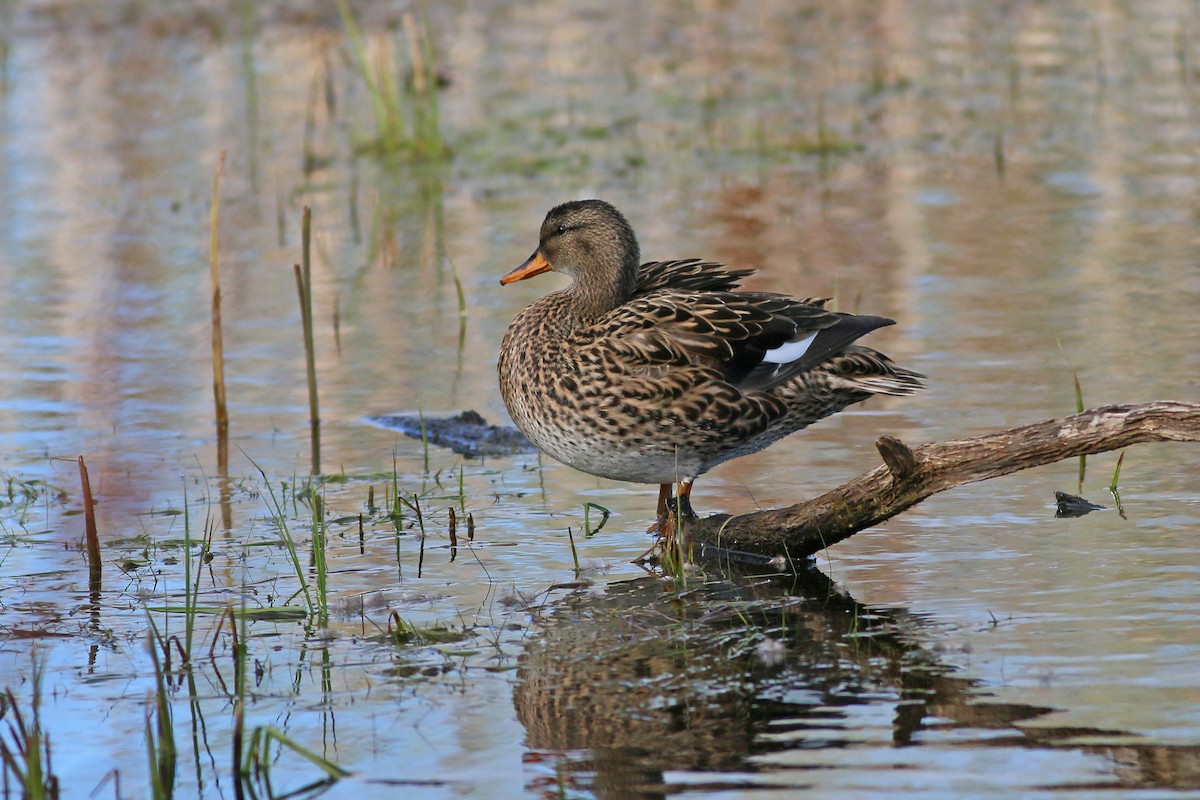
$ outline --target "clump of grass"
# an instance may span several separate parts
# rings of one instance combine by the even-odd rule
[[[659,562],[664,573],[678,581],[682,581],[685,576],[685,568],[692,560],[690,550],[686,544],[687,540],[683,526],[683,516],[678,506],[674,513],[674,529],[670,535],[663,538],[659,548]]]
[[[303,594],[307,610],[310,616],[317,614],[317,607],[310,592],[303,565],[301,561],[295,540],[288,527],[284,505],[277,495],[270,481],[263,470],[251,459],[252,463],[262,476],[267,489],[268,495],[274,514],[274,521],[279,532],[280,539],[297,576],[300,587],[295,594]]]
[[[386,158],[399,157],[428,161],[443,159],[449,154],[440,129],[436,56],[427,26],[418,22],[412,13],[405,13],[402,19],[408,54],[408,65],[396,56],[397,46],[384,47],[373,55],[346,0],[336,1],[349,41],[351,63],[366,86],[370,96],[375,125],[374,138],[359,143],[357,150]]]
[[[22,713],[16,697],[10,688],[6,688],[2,697],[6,708],[5,716],[9,718],[7,736],[0,732],[0,761],[3,765],[3,782],[6,797],[10,780],[20,787],[22,800],[56,800],[60,797],[59,781],[52,768],[50,739],[41,728],[41,686],[44,664],[35,653],[31,673],[32,691],[28,722]]]
[[[196,570],[195,578],[193,582],[191,519],[188,501],[187,481],[183,485],[184,551],[184,602],[185,608],[184,663],[188,664],[192,661],[195,636],[195,610],[199,605],[201,568],[205,555],[210,551],[211,541],[211,530],[201,539],[200,563]]]
[[[26,525],[28,513],[35,503],[44,500],[48,511],[50,503],[65,504],[69,497],[68,493],[62,488],[37,479],[24,479],[10,475],[0,477],[5,486],[0,492],[0,520],[11,521],[23,529]]]

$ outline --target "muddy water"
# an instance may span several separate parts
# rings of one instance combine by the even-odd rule
[[[531,456],[469,460],[365,422],[373,414],[474,410],[503,421],[494,375],[497,342],[515,311],[557,283],[553,275],[500,290],[495,280],[530,253],[543,212],[560,199],[601,195],[627,211],[648,258],[702,256],[760,269],[752,285],[834,298],[839,307],[895,317],[873,343],[931,379],[921,398],[871,403],[703,478],[694,494],[698,508],[738,511],[809,497],[878,463],[871,442],[885,431],[912,443],[981,433],[1074,410],[1073,371],[1088,405],[1200,396],[1200,278],[1197,216],[1200,20],[1189,2],[1103,7],[1065,2],[974,5],[916,2],[619,5],[496,3],[439,6],[427,19],[448,84],[439,96],[442,133],[454,156],[441,164],[385,163],[354,151],[373,131],[369,96],[331,9],[18,4],[4,8],[0,130],[0,474],[13,489],[0,510],[0,681],[28,702],[32,659],[44,659],[42,718],[64,788],[77,797],[118,769],[124,793],[148,797],[143,735],[154,671],[145,649],[146,609],[182,602],[184,528],[213,536],[200,602],[256,607],[295,603],[296,574],[280,547],[263,469],[307,558],[313,513],[290,494],[310,471],[307,393],[292,264],[298,260],[300,208],[313,207],[315,310],[324,472],[337,480],[314,484],[328,507],[331,621],[250,625],[247,726],[271,725],[355,773],[328,793],[426,797],[741,795],[818,796],[1181,796],[1200,789],[1199,455],[1186,443],[1129,449],[1119,479],[1125,509],[1055,520],[1053,491],[1073,491],[1105,505],[1117,454],[1090,458],[1081,490],[1075,461],[955,490],[821,554],[818,574],[795,578],[695,577],[680,596],[628,563],[641,552],[654,490],[601,481]],[[194,685],[172,684],[183,796],[231,797],[233,660],[228,632],[200,617]],[[221,190],[220,250],[233,451],[229,481],[218,478],[213,440],[207,247],[212,172],[221,149],[229,152]],[[100,594],[88,593],[76,465],[81,453],[90,467],[108,561]],[[407,52],[396,10],[362,11],[371,59]],[[603,531],[577,543],[592,589],[550,588],[575,581],[568,533],[582,530],[585,501],[613,510]],[[412,624],[449,627],[455,642],[380,640],[393,610]],[[381,508],[391,486],[421,498],[425,537],[409,512],[398,529]],[[297,786],[317,776],[292,753],[281,750],[276,783]],[[450,550],[448,508],[475,520],[475,540]],[[181,636],[182,616],[154,612],[156,623]]]

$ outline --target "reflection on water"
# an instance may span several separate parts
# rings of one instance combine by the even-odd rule
[[[332,3],[6,3],[0,9],[0,686],[24,687],[33,648],[47,656],[46,718],[71,795],[89,792],[115,763],[127,786],[146,787],[142,734],[151,663],[143,648],[146,606],[180,600],[183,525],[212,537],[200,583],[205,602],[279,606],[297,590],[256,464],[283,495],[303,549],[312,539],[304,359],[293,275],[302,206],[314,208],[314,315],[326,482],[312,485],[328,509],[333,620],[327,633],[273,620],[250,625],[254,724],[272,724],[357,773],[329,794],[402,786],[413,796],[515,796],[563,787],[587,796],[700,794],[877,795],[897,783],[912,793],[1086,796],[1104,789],[1196,790],[1200,726],[1200,597],[1197,593],[1200,462],[1187,444],[1130,448],[1119,479],[1124,509],[1054,520],[1054,491],[1106,501],[1117,454],[1090,459],[1082,488],[1073,462],[957,489],[831,549],[817,564],[857,601],[815,577],[717,580],[675,596],[634,569],[654,490],[599,481],[529,455],[469,459],[367,423],[373,415],[445,416],[469,408],[503,422],[494,371],[497,344],[512,315],[549,285],[498,287],[497,279],[530,253],[545,210],[569,197],[604,196],[630,214],[648,258],[703,257],[759,269],[754,288],[817,296],[896,318],[877,346],[930,377],[928,393],[906,403],[874,402],[705,476],[694,497],[698,509],[735,512],[812,497],[877,463],[872,441],[883,432],[915,445],[1070,413],[1078,373],[1087,405],[1199,396],[1200,248],[1196,212],[1200,16],[1189,1],[1093,6],[1063,1],[959,4],[931,1],[549,4],[489,0],[427,9],[445,86],[438,99],[450,160],[427,165],[358,154],[374,123],[369,87],[355,71]],[[218,659],[176,690],[177,720],[193,720],[181,785],[197,796],[228,796],[230,642],[206,618],[197,633]],[[218,152],[229,151],[221,197],[221,260],[232,456],[228,481],[215,480],[207,263],[209,192]],[[112,555],[98,599],[86,587],[75,461],[83,453],[93,477],[102,542]],[[402,7],[356,7],[370,54],[406,70]],[[458,642],[396,645],[380,638],[392,610],[419,626],[450,626]],[[569,529],[603,596],[542,593],[575,580]],[[475,540],[450,559],[449,509],[476,522]],[[421,495],[422,518],[390,519],[385,495]],[[613,511],[602,533],[581,539],[585,501]]]
[[[946,764],[936,753],[975,775],[972,792],[1059,786],[1092,789],[1190,787],[1200,781],[1200,749],[1139,742],[1127,731],[1030,726],[1056,709],[996,701],[979,682],[963,675],[920,642],[926,622],[899,610],[872,609],[853,600],[816,569],[794,575],[707,579],[680,594],[655,577],[613,584],[603,593],[584,593],[558,605],[520,658],[514,700],[531,749],[563,759],[582,786],[605,798],[659,797],[685,789],[806,788],[818,792],[873,788],[898,795],[919,794]],[[1030,759],[1054,761],[1054,773],[1033,778]],[[996,770],[997,762],[1015,767],[1024,778]],[[1122,740],[1120,745],[1081,744],[1087,740]]]

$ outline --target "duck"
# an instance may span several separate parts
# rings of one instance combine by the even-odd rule
[[[588,199],[561,203],[546,213],[534,254],[499,280],[504,286],[554,270],[572,279],[568,286],[540,297],[514,317],[502,340],[497,365],[501,395],[514,424],[540,451],[575,469],[599,477],[659,487],[656,521],[649,529],[662,531],[674,511],[693,516],[690,498],[695,480],[720,464],[756,452],[820,420],[875,395],[910,396],[923,389],[923,374],[899,367],[886,355],[855,342],[870,332],[896,323],[892,319],[826,309],[828,300],[741,289],[741,281],[755,272],[695,258],[641,263],[640,245],[627,218],[608,201]]]

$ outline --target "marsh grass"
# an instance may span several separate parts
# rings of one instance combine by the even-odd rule
[[[674,499],[675,506],[673,510],[673,529],[668,529],[670,533],[661,540],[659,548],[659,562],[664,574],[679,583],[684,581],[687,566],[693,562],[693,552],[685,526],[685,517],[682,497],[677,493]]]
[[[211,293],[212,355],[215,414],[217,433],[217,445],[218,475],[227,475],[229,419],[227,407],[223,356],[222,307],[219,266],[219,237],[218,232],[220,179],[225,164],[226,152],[221,150],[214,173],[210,212],[209,260]]]
[[[1125,452],[1123,450],[1119,455],[1109,486],[1109,490],[1114,499],[1119,514],[1124,520],[1126,516],[1118,488],[1118,484]]]
[[[421,432],[421,438],[423,449],[423,469],[427,475],[429,471],[429,443],[426,424],[421,405],[419,403],[418,408],[418,414]]]
[[[162,637],[151,615],[147,610],[147,620],[149,628],[147,647],[152,659],[155,683],[152,708],[147,710],[145,722],[145,743],[150,779],[151,797],[155,800],[168,800],[174,796],[177,762],[177,748],[174,735],[172,708],[167,684],[165,658],[169,653],[169,643]],[[164,654],[164,658],[160,659],[160,652]]]
[[[306,609],[296,606],[260,607],[262,608],[240,607],[231,608],[223,605],[186,605],[175,605],[147,606],[148,610],[153,612],[186,614],[196,616],[227,616],[235,620],[248,620],[281,622],[303,620],[312,616]]]
[[[673,579],[678,583],[684,580],[686,566],[690,561],[689,554],[685,548],[683,530],[676,530],[674,535],[665,539],[661,544],[659,551],[659,565],[665,575]]]
[[[317,625],[321,628],[327,627],[329,623],[327,543],[327,527],[325,509],[325,500],[323,495],[317,495],[312,498],[312,562],[316,578]]]
[[[397,501],[410,510],[415,516],[416,520],[422,539],[426,536],[426,531],[424,521],[424,515],[421,508],[421,498],[419,494],[415,493],[411,502],[397,494]]]
[[[41,727],[41,690],[45,662],[34,652],[30,677],[31,695],[27,720],[15,695],[10,688],[6,688],[2,696],[6,707],[4,716],[7,720],[7,731],[0,731],[0,760],[3,764],[3,783],[6,788],[10,780],[19,787],[22,800],[57,800],[60,795],[58,778],[53,771],[50,738]]]
[[[117,795],[171,798],[211,784],[213,769],[235,776],[235,798],[295,796],[314,792],[348,774],[344,768],[308,750],[289,735],[309,744],[275,719],[255,719],[264,700],[274,696],[270,676],[272,655],[291,627],[303,637],[291,692],[299,693],[302,670],[319,669],[326,703],[336,703],[334,670],[341,668],[335,654],[322,644],[325,661],[310,659],[311,645],[331,623],[330,596],[341,590],[329,562],[349,553],[329,546],[342,524],[355,524],[369,551],[370,525],[395,521],[398,565],[402,531],[420,532],[422,545],[446,512],[456,540],[473,537],[474,519],[465,511],[469,486],[463,463],[455,463],[431,476],[418,473],[421,463],[414,458],[412,488],[396,462],[390,474],[270,477],[247,455],[258,477],[228,482],[231,492],[252,507],[267,507],[253,516],[270,520],[256,532],[224,537],[216,555],[251,571],[259,548],[270,549],[268,575],[246,576],[240,585],[221,581],[231,571],[206,568],[219,523],[215,494],[205,501],[185,479],[180,502],[152,511],[147,518],[182,529],[170,537],[156,537],[150,530],[117,543],[149,566],[158,560],[161,568],[131,570],[131,581],[155,581],[150,592],[164,600],[138,603],[149,657],[142,660],[144,704],[139,704],[134,726],[143,736],[137,761],[148,770],[139,787],[117,787]],[[0,701],[11,734],[0,738],[7,785],[43,785],[41,792],[21,792],[19,797],[57,797],[57,783],[50,770],[48,738],[41,726],[47,714],[20,707],[10,691]],[[386,625],[365,615],[362,626],[375,625],[379,644],[410,648],[422,658],[474,657],[479,651],[469,640],[478,634],[467,619],[451,625],[403,619],[392,611]],[[333,508],[340,502],[329,484],[358,486],[372,513],[338,517]],[[191,719],[190,737],[175,728],[175,691],[187,693]],[[215,701],[222,704],[223,724],[205,720],[203,710]],[[254,607],[265,588],[267,602],[292,602],[296,605]],[[20,481],[13,480],[8,491],[16,499],[23,497]],[[131,769],[123,763],[108,779],[118,781]],[[312,540],[305,543],[302,533],[311,520]],[[385,481],[379,506],[374,503],[381,478]],[[232,677],[224,645],[231,640]],[[457,653],[446,650],[460,640],[468,642]],[[42,699],[39,685],[33,704],[39,710]],[[223,594],[229,601],[209,599],[211,593]],[[208,740],[214,730],[221,731],[219,740]],[[251,638],[260,625],[268,630]],[[0,499],[6,486],[0,479]]]
[[[146,518],[177,530],[165,538],[148,530],[115,543],[146,563],[129,573],[132,582],[154,580],[154,587],[137,593],[163,599],[138,602],[149,658],[142,658],[142,697],[133,726],[144,738],[137,744],[139,787],[118,787],[117,794],[170,799],[211,783],[212,770],[234,775],[239,797],[267,797],[316,790],[346,774],[344,769],[296,743],[312,744],[274,719],[255,719],[264,700],[272,699],[272,656],[292,627],[302,640],[290,692],[300,693],[300,675],[319,668],[326,703],[336,703],[337,652],[319,644],[328,661],[310,658],[314,642],[323,641],[332,619],[331,599],[349,587],[339,585],[335,559],[351,557],[345,548],[329,547],[345,524],[359,527],[359,555],[371,553],[371,526],[390,539],[389,521],[395,524],[398,567],[402,532],[415,533],[441,557],[444,543],[435,535],[443,522],[452,526],[451,545],[473,538],[474,518],[466,512],[471,479],[460,460],[425,476],[416,451],[404,475],[396,453],[390,474],[271,477],[247,455],[258,475],[226,482],[233,496],[244,501],[258,531],[227,534],[217,546],[216,557],[228,561],[228,568],[206,567],[220,526],[215,488],[195,490],[193,478],[182,481],[182,500],[151,511]],[[471,641],[478,633],[461,611],[454,625],[395,616],[372,620],[363,603],[363,627],[376,626],[379,644],[411,649],[413,659],[470,658],[480,651]],[[49,771],[49,755],[40,714],[32,725],[25,707],[23,719],[9,740],[34,744],[8,747],[5,768],[10,784],[40,781]],[[191,720],[189,737],[176,725],[175,691],[187,694]],[[334,510],[354,488],[370,513],[339,516]],[[204,709],[212,705],[216,687],[223,722],[205,721]],[[222,579],[239,565],[248,572],[240,584]],[[588,529],[606,509],[597,506],[588,510]],[[124,763],[109,779],[120,780],[131,768]],[[13,498],[23,497],[19,481],[11,482]],[[257,574],[256,562],[266,566],[265,574]],[[273,605],[258,607],[258,597]],[[304,540],[311,521],[311,541]],[[390,548],[385,538],[374,542]],[[221,739],[208,740],[218,730]]]
[[[301,230],[302,244],[302,254],[301,263],[293,265],[299,298],[309,402],[312,467],[312,475],[320,474],[320,463],[321,459],[319,399],[315,363],[315,351],[313,327],[311,249],[311,208],[307,205],[303,209]]]
[[[194,655],[196,609],[199,608],[200,578],[205,555],[211,550],[211,528],[206,527],[206,532],[201,541],[200,551],[197,555],[198,562],[193,581],[193,545],[190,510],[188,500],[187,481],[183,485],[184,556],[183,562],[184,570],[184,637],[183,646],[185,663],[190,663]]]
[[[568,538],[573,562],[574,570],[577,579],[581,573],[580,563],[577,549],[572,529],[569,525],[567,529]]]
[[[276,728],[269,726],[256,726],[245,741],[245,748],[238,762],[238,771],[241,787],[253,798],[264,797],[269,798],[301,796],[307,795],[331,784],[351,773],[334,763],[307,749]],[[292,765],[280,766],[284,749],[291,752],[319,770],[324,775],[298,788],[288,789],[285,795],[277,791],[272,780],[273,769],[278,766],[291,776],[296,768]]]
[[[43,502],[48,517],[51,505],[63,505],[69,500],[69,494],[65,489],[45,482],[39,479],[25,479],[10,475],[0,478],[5,486],[0,496],[0,527],[9,522],[23,529],[27,526],[31,509]]]
[[[427,26],[408,11],[402,18],[406,47],[395,40],[383,40],[376,49],[369,46],[347,1],[337,0],[337,5],[348,40],[348,60],[368,90],[375,127],[373,136],[357,141],[355,151],[386,159],[400,158],[417,161],[434,161],[446,158],[450,153],[441,134],[438,93],[439,87],[436,55]],[[407,60],[398,54],[401,49],[407,50]]]
[[[267,495],[273,514],[273,518],[279,537],[280,542],[284,547],[299,583],[299,588],[294,596],[303,595],[309,616],[316,616],[317,607],[310,591],[304,568],[300,558],[296,542],[288,525],[284,502],[276,493],[270,481],[263,470],[252,459],[251,461],[262,477],[267,490]]]
[[[395,646],[451,644],[463,641],[468,635],[465,628],[455,628],[439,624],[427,626],[418,626],[400,616],[397,612],[393,611],[389,615],[387,627],[382,637]]]
[[[602,529],[609,519],[612,512],[605,507],[591,502],[585,502],[583,506],[584,518],[584,531],[585,537],[591,537]],[[593,508],[602,514],[600,521],[595,528],[591,528],[590,517],[590,512]]]
[[[1072,371],[1074,388],[1076,414],[1084,412],[1084,403],[1080,381],[1077,372]],[[1082,489],[1085,477],[1087,455],[1079,455],[1078,478],[1078,494],[1082,495]]]
[[[460,463],[458,473],[458,493],[459,509],[462,514],[467,514],[465,506],[466,502],[465,479],[464,475],[465,471],[465,466]]]

